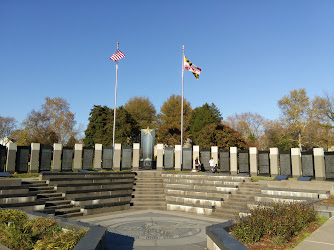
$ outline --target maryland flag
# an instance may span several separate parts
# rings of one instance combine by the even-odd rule
[[[194,76],[195,76],[198,81],[199,78],[199,74],[200,76],[201,69],[193,64],[184,56],[184,68],[192,72]]]

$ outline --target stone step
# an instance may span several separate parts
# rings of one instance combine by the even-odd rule
[[[168,203],[165,201],[141,201],[131,200],[131,202],[132,206],[136,206],[134,207],[141,206],[164,206]]]
[[[37,197],[38,198],[54,197],[64,197],[64,194],[62,193],[40,193],[42,194],[38,194]]]
[[[217,200],[213,200],[196,198],[192,197],[192,198],[183,197],[167,196],[166,197],[167,204],[168,203],[172,201],[172,202],[183,203],[186,205],[202,205],[216,207],[221,207],[223,203],[222,201]]]
[[[296,190],[277,188],[268,188],[261,190],[261,194],[274,195],[284,196],[303,197],[318,199],[319,198],[325,199],[329,197],[330,193],[330,191],[325,191],[307,190]]]
[[[56,216],[64,218],[76,217],[83,216],[83,212],[72,212],[70,213],[63,214],[59,215]]]
[[[149,206],[139,205],[141,206],[135,205],[137,206],[130,206],[130,209],[146,210],[152,209],[157,210],[167,210],[167,205],[159,206]]]
[[[74,206],[74,205],[70,203],[68,204],[61,204],[54,206],[46,206],[46,209],[54,209],[52,210],[60,209],[69,208],[73,208]]]
[[[78,207],[73,207],[71,208],[63,208],[57,209],[55,210],[55,214],[56,216],[70,213],[75,213],[80,212],[80,208]]]
[[[263,194],[259,194],[254,197],[254,199],[255,201],[260,202],[311,202],[320,201],[320,199],[304,197],[287,196],[269,195]]]
[[[210,206],[199,205],[193,204],[192,205],[174,202],[170,202],[168,203],[167,204],[167,210],[174,211],[180,211],[193,213],[200,214],[211,215],[214,209],[214,207]]]
[[[66,200],[62,199],[64,200],[58,200],[46,201],[46,207],[51,206],[55,206],[62,205],[71,204],[71,200]]]

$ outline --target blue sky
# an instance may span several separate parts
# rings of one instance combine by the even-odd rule
[[[215,103],[224,117],[243,112],[256,112],[269,119],[279,118],[278,100],[294,89],[305,88],[311,98],[326,91],[333,92],[334,80],[334,1],[283,0],[279,1],[244,0],[228,1],[158,1],[154,0],[132,1],[90,1],[78,0],[30,1],[0,0],[0,68],[1,116],[11,116],[21,123],[32,109],[39,109],[47,96],[66,98],[78,122],[87,127],[90,110],[95,104],[114,107],[115,65],[109,58],[116,49],[116,41],[120,42],[120,50],[127,56],[119,62],[117,106],[124,105],[132,96],[145,96],[150,98],[158,111],[171,94],[181,94],[181,81],[182,45],[185,45],[185,54],[190,61],[202,69],[199,81],[189,72],[185,72],[184,85],[184,95],[194,108],[207,103]]]

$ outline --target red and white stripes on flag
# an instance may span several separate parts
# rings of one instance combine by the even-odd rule
[[[118,49],[116,49],[116,51],[114,53],[110,58],[112,61],[118,61],[118,60],[123,58],[126,57],[125,54],[124,54]]]

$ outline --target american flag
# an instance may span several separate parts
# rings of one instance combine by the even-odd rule
[[[126,57],[125,54],[124,54],[118,49],[116,49],[116,51],[114,53],[110,58],[112,61],[118,61],[118,60],[123,58]]]

